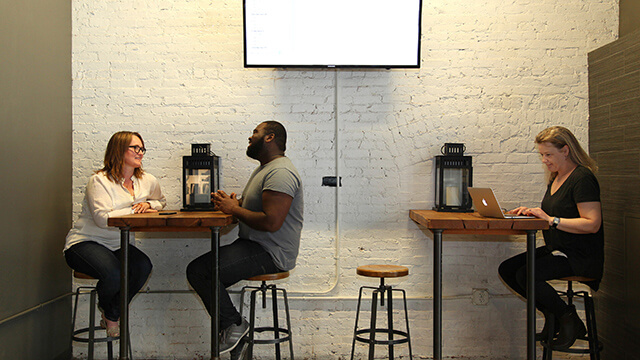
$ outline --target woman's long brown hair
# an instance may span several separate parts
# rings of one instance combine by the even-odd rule
[[[558,126],[552,126],[538,133],[535,139],[535,144],[547,143],[551,144],[559,150],[561,149],[566,145],[569,149],[569,158],[575,163],[583,166],[589,169],[595,174],[598,169],[596,162],[591,158],[581,146],[571,131],[564,127]],[[549,174],[549,182],[551,183],[557,175],[557,171]]]
[[[108,143],[104,159],[104,167],[97,172],[103,171],[111,181],[118,183],[122,181],[124,177],[123,173],[124,157],[126,152],[129,151],[129,146],[134,135],[141,140],[143,148],[144,146],[144,141],[140,134],[136,132],[126,131],[121,131],[112,135]],[[141,167],[134,169],[134,175],[136,178],[140,178],[144,172]]]

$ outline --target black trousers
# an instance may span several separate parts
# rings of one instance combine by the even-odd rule
[[[556,291],[547,281],[551,280],[575,275],[571,267],[567,258],[563,256],[554,256],[549,249],[543,246],[536,249],[535,256],[535,292],[536,308],[545,313],[549,312],[559,317],[568,312],[568,306],[560,297]],[[526,280],[527,276],[526,261],[526,253],[522,253],[502,262],[499,267],[499,274],[503,281],[512,289],[526,299]]]
[[[97,291],[100,309],[103,309],[105,317],[109,320],[116,321],[120,319],[120,257],[121,249],[113,251],[93,241],[83,241],[72,246],[64,252],[65,258],[69,266],[73,269],[91,276],[99,280],[97,284]],[[148,256],[133,245],[129,244],[129,302],[145,284],[152,270],[152,265]]]
[[[219,248],[219,280],[221,284],[220,289],[220,329],[224,330],[233,324],[239,324],[241,316],[234,306],[226,289],[240,281],[258,275],[281,272],[274,263],[269,253],[258,243],[244,239],[238,239],[231,244]],[[211,266],[213,259],[210,251],[192,261],[187,268],[187,278],[190,284],[202,300],[210,316],[211,291],[212,285]]]

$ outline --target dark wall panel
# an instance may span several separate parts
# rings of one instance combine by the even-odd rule
[[[638,20],[640,17],[640,0],[619,0],[619,10],[620,15],[619,30],[620,37],[627,36],[636,32],[640,29],[640,23]]]
[[[36,359],[41,360],[66,360],[71,358],[71,345],[69,332],[61,327],[69,328],[69,319],[71,315],[71,297],[65,297],[60,300],[44,306],[17,319],[4,323],[0,328],[0,359],[7,360],[13,359],[18,360]],[[52,326],[59,323],[58,327]],[[62,316],[66,320],[61,320]]]
[[[599,334],[604,343],[603,359],[640,359],[640,346],[635,338],[640,331],[640,311],[637,306],[640,299],[640,260],[640,165],[640,30],[627,35],[608,45],[589,53],[590,152],[600,166],[598,177],[601,185],[603,212],[605,223],[605,270],[601,288],[596,294],[597,317]]]
[[[71,1],[21,0],[17,1],[0,1],[0,140],[0,225],[1,231],[0,240],[0,359],[41,360],[53,359],[70,354],[70,309],[68,293],[71,289],[71,276],[62,256],[64,237],[71,224],[71,149],[72,145],[71,72]]]

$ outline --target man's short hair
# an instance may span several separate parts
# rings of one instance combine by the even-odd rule
[[[274,139],[276,144],[280,150],[284,152],[286,148],[287,135],[286,130],[282,124],[276,121],[271,120],[263,122],[265,125],[265,134],[274,134]]]

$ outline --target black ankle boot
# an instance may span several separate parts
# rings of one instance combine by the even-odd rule
[[[570,305],[570,310],[558,319],[559,327],[559,335],[553,342],[553,348],[559,350],[565,350],[570,348],[575,342],[577,338],[582,337],[586,335],[586,329],[582,321],[578,316],[574,305]]]
[[[550,328],[550,323],[554,320],[554,331],[553,338],[557,337],[558,333],[558,328],[559,328],[557,319],[551,319],[555,316],[554,315],[550,313],[545,313],[545,322],[543,328],[541,332],[535,334],[535,341],[547,341],[548,339]]]

